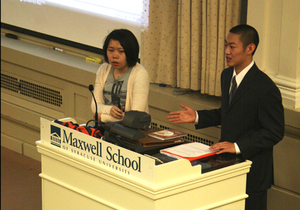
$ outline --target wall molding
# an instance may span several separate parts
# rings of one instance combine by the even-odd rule
[[[288,108],[292,108],[295,109],[300,108],[300,81],[298,81],[295,79],[290,78],[282,75],[276,75],[278,76],[271,77],[280,90],[282,95],[283,103],[284,107]]]

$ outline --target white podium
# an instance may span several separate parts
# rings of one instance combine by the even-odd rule
[[[201,173],[201,165],[192,166],[188,160],[177,160],[167,163],[156,165],[154,159],[145,156],[74,130],[56,123],[41,118],[41,140],[36,142],[37,148],[41,156],[42,171],[40,175],[42,179],[42,202],[43,210],[68,210],[98,209],[104,210],[108,209],[129,210],[184,210],[195,209],[240,210],[244,209],[246,195],[246,175],[250,170],[251,161],[246,161],[205,173]]]

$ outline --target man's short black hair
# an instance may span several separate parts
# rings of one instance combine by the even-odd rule
[[[136,38],[132,32],[126,29],[117,29],[113,31],[106,37],[103,47],[105,61],[108,62],[107,51],[108,45],[110,40],[112,39],[120,42],[120,44],[123,48],[125,52],[127,62],[129,67],[130,67],[134,66],[137,62],[138,60],[139,50],[139,46],[138,42]]]
[[[235,34],[239,34],[241,35],[240,40],[243,44],[245,50],[248,45],[253,43],[256,46],[254,51],[253,52],[252,54],[253,56],[258,46],[259,42],[259,37],[258,33],[255,28],[249,25],[243,24],[242,25],[238,25],[234,27],[230,30],[230,32]]]

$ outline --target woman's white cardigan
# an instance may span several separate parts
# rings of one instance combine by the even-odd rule
[[[125,112],[127,111],[134,110],[138,111],[149,112],[148,105],[148,99],[150,82],[149,81],[149,76],[147,71],[141,64],[137,63],[133,68],[130,74],[128,79],[127,92],[125,107]],[[101,113],[101,122],[106,122],[111,121],[109,122],[121,121],[111,116],[110,111],[113,105],[105,105],[104,97],[103,94],[103,90],[105,82],[112,68],[111,64],[105,63],[100,66],[96,75],[94,93],[97,104],[98,113]],[[92,100],[91,105],[92,112],[95,113],[96,109],[94,100]]]

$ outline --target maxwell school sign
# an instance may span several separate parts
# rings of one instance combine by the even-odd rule
[[[41,142],[53,146],[54,150],[58,149],[58,150],[74,154],[83,158],[88,161],[92,161],[101,167],[105,167],[106,169],[138,178],[148,179],[147,182],[153,182],[154,177],[150,174],[154,174],[155,160],[115,145],[69,128],[48,120],[41,118]]]

